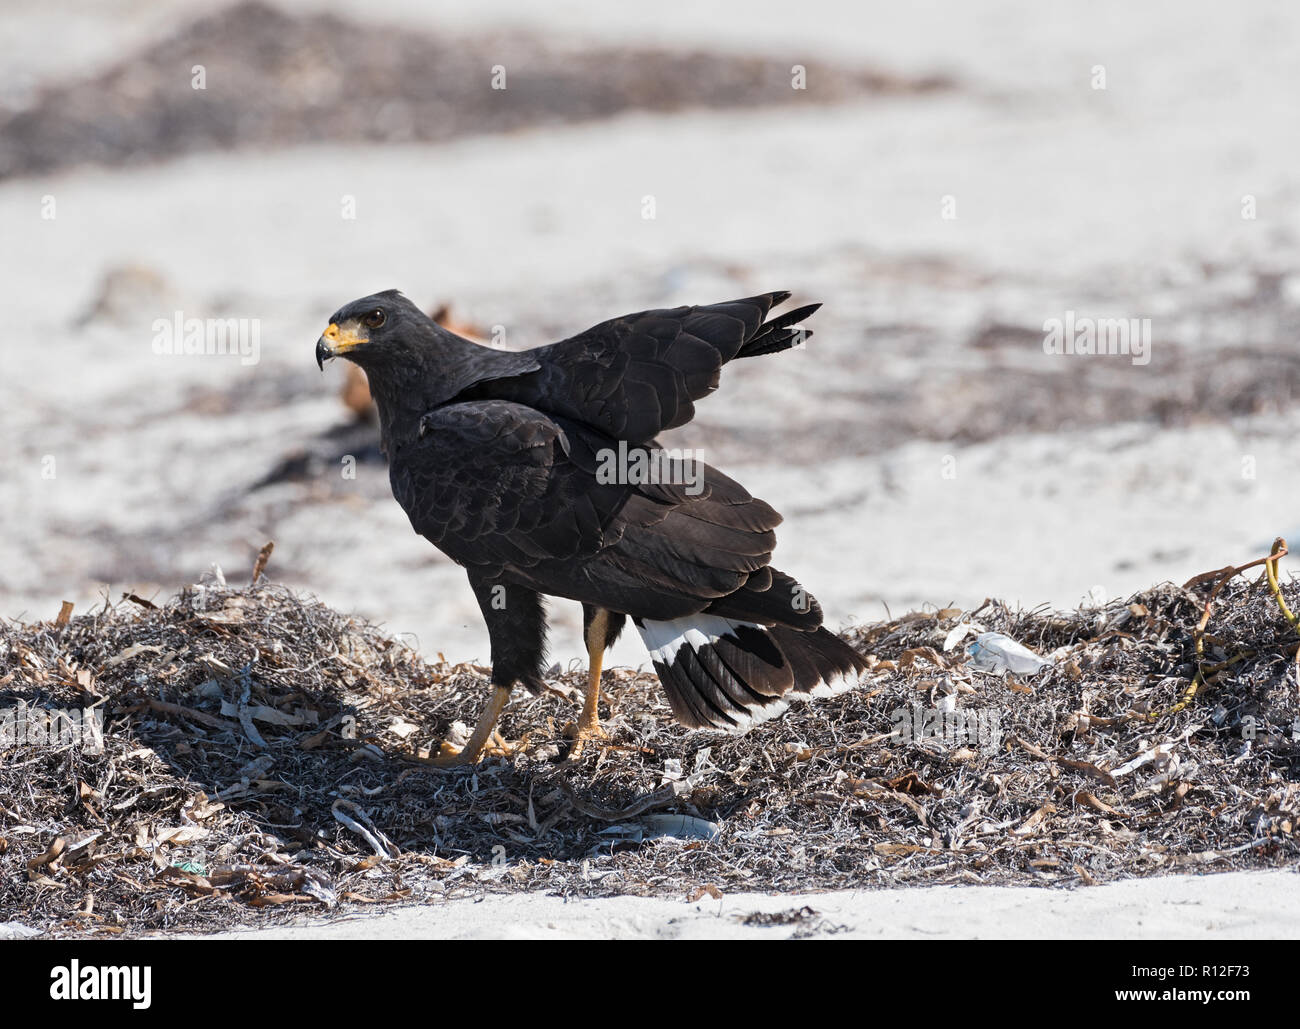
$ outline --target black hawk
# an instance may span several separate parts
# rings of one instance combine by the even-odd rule
[[[438,325],[395,289],[356,300],[337,311],[316,346],[317,361],[343,356],[365,370],[377,408],[392,490],[415,530],[465,569],[490,633],[493,695],[469,742],[458,752],[444,744],[442,763],[475,762],[489,741],[502,745],[494,726],[516,683],[535,694],[542,691],[546,626],[543,594],[581,602],[590,664],[584,708],[573,730],[575,755],[587,740],[605,737],[598,718],[601,659],[630,618],[648,649],[676,720],[689,727],[739,731],[782,712],[793,695],[823,695],[853,685],[866,663],[848,644],[822,626],[821,606],[794,579],[769,565],[780,514],[713,467],[660,446],[655,437],[692,419],[695,402],[714,391],[727,361],[784,351],[811,333],[798,326],[819,304],[768,317],[790,294],[777,292],[719,304],[648,311],[613,319],[561,342],[517,353],[471,343]]]

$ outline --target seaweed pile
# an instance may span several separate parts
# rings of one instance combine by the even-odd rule
[[[275,583],[235,588],[218,578],[186,589],[163,605],[129,595],[92,613],[37,623],[0,622],[0,920],[59,935],[202,931],[387,903],[434,902],[491,891],[543,890],[564,895],[718,896],[732,890],[781,892],[957,883],[1074,886],[1180,871],[1295,866],[1300,808],[1296,632],[1285,613],[1299,594],[1224,571],[1077,612],[1015,611],[989,600],[974,611],[924,611],[845,632],[873,666],[858,689],[795,708],[741,737],[687,731],[675,725],[654,675],[621,668],[605,673],[611,743],[570,761],[563,726],[576,715],[583,669],[551,670],[551,694],[515,700],[500,727],[513,746],[468,769],[431,765],[440,741],[463,734],[488,694],[487,668],[426,659],[379,630]],[[973,667],[966,648],[982,632],[1003,632],[1048,659],[1042,671],[1028,676],[984,674]]]
[[[49,84],[23,111],[0,111],[0,129],[7,145],[0,153],[0,178],[44,173],[78,164],[133,165],[192,153],[235,148],[261,149],[329,141],[358,145],[425,142],[606,119],[630,110],[744,109],[793,104],[829,104],[868,97],[921,96],[953,90],[955,84],[941,74],[915,77],[816,62],[795,89],[791,60],[704,50],[680,52],[644,46],[602,45],[520,33],[449,34],[320,13],[295,14],[256,0],[245,0],[203,15],[85,81]]]

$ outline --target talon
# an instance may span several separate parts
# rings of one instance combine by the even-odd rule
[[[607,741],[611,739],[610,735],[600,724],[598,720],[592,720],[588,723],[584,718],[565,726],[563,733],[566,737],[574,740],[569,752],[569,758],[575,759],[581,756],[587,743]],[[601,750],[608,749],[602,745]]]
[[[526,742],[522,739],[516,743],[512,743],[503,738],[498,731],[494,731],[483,751],[486,755],[497,757],[510,757],[523,749]]]
[[[484,757],[512,757],[523,749],[524,741],[512,743],[503,738],[498,732],[494,732],[475,758],[470,758],[465,750],[460,749],[445,741],[440,744],[438,753],[432,760],[434,764],[440,767],[451,767],[472,764]]]
[[[465,756],[465,752],[445,741],[440,744],[438,754],[432,758],[432,764],[441,767],[452,767],[470,763]]]
[[[607,740],[611,738],[609,734],[598,721],[584,726],[580,720],[567,723],[562,730],[562,734],[569,739],[577,741],[587,741],[595,739]]]
[[[494,688],[492,696],[470,739],[461,751],[445,740],[440,746],[438,755],[432,760],[434,764],[441,767],[449,767],[473,764],[479,760],[486,747],[492,756],[510,755],[511,751],[509,746],[500,736],[494,727],[509,698],[510,688],[498,686]]]

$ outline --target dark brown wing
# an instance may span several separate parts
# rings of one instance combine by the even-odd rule
[[[740,617],[798,625],[820,623],[820,610],[791,613],[788,598],[771,589],[774,575],[768,568],[780,515],[731,479],[702,463],[672,471],[660,482],[610,481],[600,468],[618,452],[618,443],[579,423],[551,417],[513,401],[482,400],[444,406],[425,414],[420,438],[395,452],[389,471],[394,493],[416,529],[453,559],[479,573],[638,617],[672,618],[709,609]]]
[[[778,352],[811,335],[811,331],[793,328],[821,305],[810,305],[764,322],[772,307],[788,299],[789,293],[778,292],[712,305],[648,311],[609,320],[569,339],[529,352],[541,366],[535,371],[481,385],[481,394],[517,401],[547,413],[574,419],[616,439],[645,443],[663,431],[687,423],[694,415],[694,403],[718,387],[721,365],[736,358]]]
[[[566,459],[566,434],[557,422],[521,404],[499,400],[485,400],[445,405],[424,415],[417,439],[398,448],[389,465],[392,489],[415,529],[460,564],[492,573],[503,568],[530,565],[545,559],[575,560],[591,556],[603,546],[606,527],[629,490],[624,486],[599,484]]]

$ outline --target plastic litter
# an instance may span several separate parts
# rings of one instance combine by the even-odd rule
[[[997,632],[986,632],[981,634],[967,648],[971,668],[993,674],[1031,675],[1052,664],[1005,634]]]
[[[719,824],[697,817],[679,814],[658,813],[644,815],[634,823],[620,823],[599,831],[601,835],[617,836],[635,842],[664,838],[711,841],[717,839],[721,832]]]
[[[647,830],[646,836],[650,839],[666,837],[681,839],[710,841],[718,838],[721,832],[720,826],[716,823],[700,818],[687,815],[660,813],[641,816],[640,822]]]

